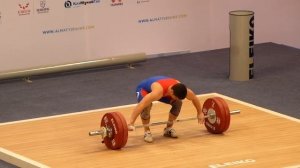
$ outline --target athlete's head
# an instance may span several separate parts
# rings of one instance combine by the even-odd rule
[[[186,98],[187,93],[187,89],[185,85],[181,83],[178,83],[174,85],[170,88],[173,90],[174,97],[175,96],[181,100]]]

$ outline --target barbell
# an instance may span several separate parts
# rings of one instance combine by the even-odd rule
[[[100,125],[100,130],[92,131],[89,132],[89,136],[101,135],[103,140],[102,143],[104,143],[108,149],[114,150],[123,148],[126,144],[128,139],[128,129],[126,120],[124,116],[119,112],[108,112],[102,117]],[[231,115],[238,114],[240,113],[240,110],[229,111],[229,108],[225,100],[220,97],[213,97],[207,99],[203,104],[202,111],[205,115],[205,119],[204,124],[208,132],[215,134],[220,134],[224,132],[229,128]],[[134,128],[141,128],[147,126],[152,126],[166,124],[169,122],[167,121],[160,121],[149,124],[145,125],[138,125]],[[192,118],[178,119],[174,122],[179,122],[192,120],[196,120],[196,117],[190,117]]]

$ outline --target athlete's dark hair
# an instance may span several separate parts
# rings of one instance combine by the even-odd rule
[[[174,85],[170,88],[173,90],[174,95],[178,98],[182,100],[182,99],[186,98],[187,93],[187,89],[185,85],[181,83],[178,83]]]

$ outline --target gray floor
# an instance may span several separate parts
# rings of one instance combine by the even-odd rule
[[[136,103],[134,90],[136,85],[144,78],[155,75],[167,75],[178,79],[184,83],[198,94],[215,92],[235,98],[284,114],[300,119],[300,112],[299,108],[300,98],[300,49],[290,47],[273,43],[264,43],[255,45],[255,75],[254,79],[243,82],[231,81],[228,79],[229,71],[229,48],[203,52],[193,53],[164,57],[153,58],[138,64],[132,69],[120,66],[83,71],[40,76],[31,78],[33,82],[27,83],[21,80],[11,80],[1,81],[0,86],[0,122],[5,122],[33,118],[81,111]]]

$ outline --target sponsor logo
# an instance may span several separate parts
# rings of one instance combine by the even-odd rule
[[[140,4],[150,2],[150,0],[137,0],[137,4]]]
[[[123,4],[122,0],[110,0],[112,1],[111,6],[119,6],[123,5]]]
[[[29,15],[31,11],[29,8],[30,4],[29,2],[27,3],[19,3],[18,6],[19,10],[18,11],[19,16],[25,15]]]
[[[39,6],[41,7],[36,9],[37,13],[41,14],[42,13],[48,13],[50,9],[47,7],[47,5],[46,0],[40,0]]]
[[[79,7],[93,4],[98,3],[100,3],[100,0],[96,0],[82,1],[72,1],[68,0],[67,2],[66,0],[64,4],[65,8],[75,8]]]
[[[230,162],[220,163],[216,164],[208,165],[209,168],[218,168],[223,167],[234,166],[248,164],[257,162],[255,161],[257,160],[250,159],[246,159],[244,160],[239,160]]]
[[[64,3],[65,8],[71,8],[72,6],[72,2],[70,1],[65,1],[65,5]]]

